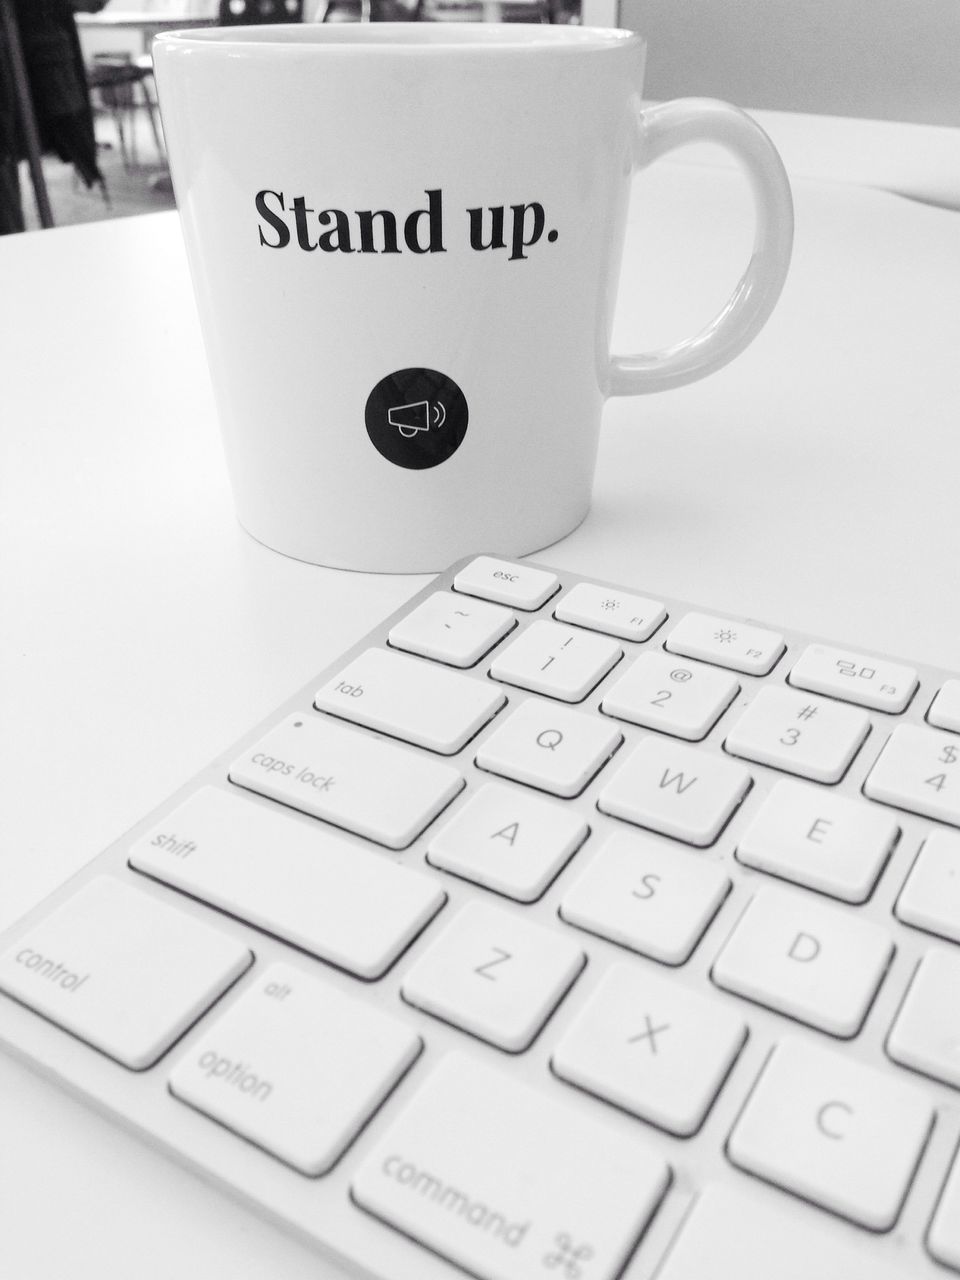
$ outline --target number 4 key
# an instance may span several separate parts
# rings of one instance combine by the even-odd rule
[[[864,785],[864,792],[871,798],[908,811],[955,825],[960,827],[960,747],[954,735],[914,725],[899,725],[891,734]]]

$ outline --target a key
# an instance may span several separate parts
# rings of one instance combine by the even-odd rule
[[[945,681],[932,702],[927,714],[927,720],[933,726],[960,733],[960,679],[953,678]]]
[[[882,926],[804,895],[779,888],[764,887],[753,897],[712,967],[712,979],[721,987],[841,1038],[852,1037],[858,1032],[892,958],[894,947]]]
[[[693,658],[752,675],[765,675],[772,669],[784,651],[784,640],[781,634],[753,625],[691,611],[684,616],[667,637],[664,647],[670,652]]]
[[[707,734],[738,693],[739,686],[736,680],[722,672],[699,663],[684,662],[660,651],[648,651],[639,655],[603,697],[601,709],[605,714],[692,741],[700,740]]]
[[[251,952],[228,934],[117,879],[102,876],[90,881],[19,937],[0,958],[0,989],[128,1068],[140,1071],[154,1064],[184,1032],[253,963]]]
[[[489,670],[494,679],[571,703],[582,701],[622,656],[622,648],[608,638],[549,621],[541,620],[532,623],[520,634],[496,654]]]
[[[892,713],[900,712],[908,705],[917,687],[917,671],[910,667],[846,650],[820,644],[812,644],[807,647],[789,673],[788,682],[796,688],[823,694],[862,706]]]
[[[131,846],[130,863],[134,868],[367,980],[380,977],[443,905],[445,896],[433,879],[408,867],[400,866],[334,832],[244,798],[210,787],[202,789]]]
[[[486,681],[438,667],[412,657],[371,647],[331,678],[316,694],[315,706],[322,711],[442,754],[454,754],[483,727],[507,701],[502,692]]]
[[[571,939],[496,906],[474,901],[453,917],[403,979],[402,992],[405,999],[428,1012],[510,1052],[520,1052],[531,1043],[583,967],[586,958]]]
[[[960,1088],[960,963],[960,954],[940,948],[927,952],[921,959],[887,1040],[887,1051],[894,1060],[954,1087]]]
[[[291,965],[280,963],[267,967],[229,1010],[209,1025],[175,1066],[168,1082],[173,1095],[310,1177],[328,1171],[420,1053],[422,1044],[418,1036],[400,1020],[336,990],[332,985]]]
[[[775,1047],[729,1138],[726,1150],[735,1165],[874,1231],[888,1231],[896,1221],[933,1123],[933,1112],[923,1092],[902,1080],[814,1043],[787,1038]]]
[[[750,774],[732,762],[681,744],[650,736],[642,740],[601,790],[597,804],[601,811],[698,846],[706,846],[714,841],[746,794],[751,784]]]
[[[622,735],[612,726],[595,716],[529,697],[502,722],[478,749],[475,761],[480,768],[566,798],[579,795],[622,742]]]
[[[954,1160],[952,1168],[928,1235],[928,1246],[931,1253],[937,1260],[960,1271],[960,1154]]]
[[[555,1048],[550,1063],[556,1075],[671,1133],[687,1137],[699,1129],[746,1038],[747,1027],[739,1016],[718,1000],[703,997],[674,980],[635,965],[618,964],[611,967]]]
[[[604,1115],[588,1115],[539,1088],[531,1088],[465,1054],[449,1054],[376,1143],[352,1180],[352,1197],[361,1207],[482,1280],[530,1280],[533,1276],[616,1280],[663,1196],[670,1178],[669,1167],[637,1130]]]
[[[327,718],[309,714],[290,716],[245,752],[228,769],[231,782],[394,849],[406,848],[464,786],[463,776],[451,766],[418,754],[408,748],[379,740]]]
[[[862,903],[869,897],[899,835],[899,827],[890,816],[872,806],[804,783],[782,780],[777,782],[739,841],[735,855],[743,863],[849,902]]]
[[[636,642],[645,641],[661,626],[667,615],[664,606],[661,602],[588,583],[580,583],[567,592],[557,603],[554,614],[559,621],[570,623]]]
[[[895,907],[896,915],[906,923],[960,944],[960,834],[938,828],[929,833],[920,850]]]
[[[625,831],[612,833],[563,896],[558,912],[565,921],[671,966],[685,963],[730,890],[730,882],[721,864],[687,852],[654,837]]]
[[[953,734],[902,723],[893,730],[864,784],[864,791],[870,798],[960,827],[960,743]]]
[[[727,733],[723,746],[731,754],[820,782],[835,783],[841,779],[869,732],[869,717],[861,711],[803,695],[781,687],[762,687]]]
[[[527,611],[535,611],[560,589],[559,580],[555,574],[528,566],[487,556],[479,556],[458,572],[454,579],[454,590],[462,593]]]
[[[906,1280],[902,1266],[884,1264],[872,1249],[865,1249],[861,1231],[849,1224],[826,1219],[814,1208],[805,1210],[794,1204],[776,1204],[744,1185],[731,1186],[711,1185],[699,1195],[656,1274],[656,1280]]]
[[[510,786],[490,782],[477,790],[451,820],[431,837],[426,854],[429,863],[525,903],[537,899],[587,837],[588,828],[581,815],[561,804]]]
[[[453,592],[439,591],[429,597],[390,630],[387,641],[394,647],[460,668],[471,667],[517,624],[511,611],[492,604],[466,600]]]

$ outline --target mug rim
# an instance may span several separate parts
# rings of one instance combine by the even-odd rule
[[[644,45],[643,37],[635,31],[614,28],[534,23],[440,23],[398,22],[390,23],[301,23],[191,28],[162,32],[155,37],[154,48],[222,51],[234,54],[311,55],[321,50],[326,54],[353,55],[367,50],[407,56],[432,52],[473,56],[495,53],[534,54],[590,52],[599,53]]]

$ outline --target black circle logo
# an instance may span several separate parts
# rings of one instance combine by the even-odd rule
[[[393,372],[379,381],[368,396],[365,409],[365,423],[368,436],[379,453],[390,462],[408,469],[427,469],[441,464],[453,455],[463,441],[468,426],[468,407],[462,391],[452,379],[435,370],[424,368],[409,368]]]

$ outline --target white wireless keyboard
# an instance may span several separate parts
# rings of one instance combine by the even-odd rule
[[[960,1268],[960,678],[536,566],[480,556],[452,568],[0,939],[0,1042],[18,1056],[317,1246],[351,1273],[396,1280],[448,1280],[463,1272],[487,1280],[935,1280]]]

